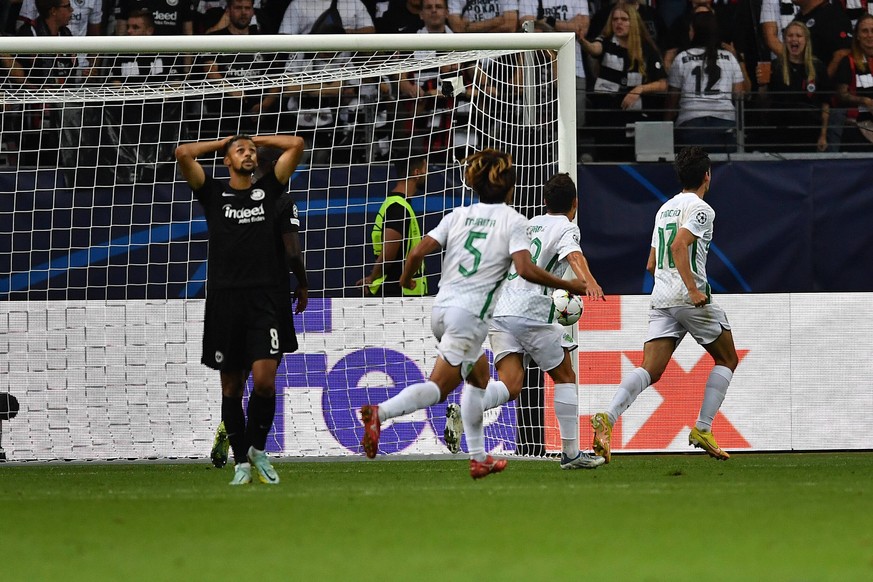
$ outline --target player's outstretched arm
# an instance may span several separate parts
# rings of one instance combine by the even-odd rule
[[[581,251],[573,251],[567,256],[568,262],[577,278],[586,282],[587,286],[586,296],[590,299],[595,299],[606,300],[602,289],[592,274],[589,267],[587,260]]]
[[[402,273],[399,281],[401,286],[408,289],[415,289],[414,275],[418,272],[425,257],[429,254],[439,249],[441,245],[433,238],[426,234],[421,240],[409,253]]]
[[[252,139],[257,147],[270,147],[282,150],[283,152],[278,159],[274,167],[274,171],[277,179],[281,184],[286,184],[290,179],[299,164],[304,152],[305,145],[303,138],[291,135],[266,135],[264,136],[254,136]]]
[[[572,293],[577,294],[584,295],[587,289],[587,285],[586,281],[579,279],[566,280],[558,277],[539,267],[532,262],[529,250],[522,250],[512,254],[513,263],[518,274],[525,279],[534,283],[556,288],[564,289]]]
[[[229,141],[230,137],[219,140],[187,143],[179,145],[175,151],[175,156],[179,165],[180,170],[187,183],[195,190],[199,189],[205,182],[206,178],[205,172],[199,162],[197,162],[197,158],[203,155],[221,150],[225,145]]]

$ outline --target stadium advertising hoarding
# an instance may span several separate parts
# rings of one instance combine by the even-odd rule
[[[113,302],[4,302],[0,309],[7,328],[2,336],[4,391],[11,391],[21,402],[21,414],[5,424],[3,445],[12,460],[207,457],[219,415],[220,395],[216,373],[199,364],[203,301],[199,300]],[[740,363],[714,428],[721,445],[730,450],[871,449],[873,440],[868,431],[839,431],[836,426],[866,426],[873,417],[873,393],[869,385],[873,372],[873,307],[865,294],[777,294],[718,296],[733,326]],[[427,376],[434,362],[434,342],[429,327],[430,300],[397,300],[315,299],[297,324],[301,334],[301,350],[286,356],[279,370],[277,418],[267,448],[286,456],[340,456],[357,454],[361,431],[356,409],[366,401],[376,402]],[[579,326],[580,409],[583,444],[591,441],[587,418],[607,405],[622,375],[640,363],[647,316],[646,296],[613,296],[603,303],[588,302]],[[686,337],[658,385],[645,391],[614,428],[615,451],[687,451],[687,432],[695,421],[711,359],[691,339]],[[442,439],[445,403],[387,424],[382,443],[386,454],[446,454]],[[512,403],[486,415],[488,448],[496,452],[515,451],[516,411]],[[551,387],[546,385],[546,444],[550,450],[560,448],[550,401]]]

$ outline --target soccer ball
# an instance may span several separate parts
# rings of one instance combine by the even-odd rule
[[[552,295],[552,299],[555,309],[557,321],[562,325],[567,326],[575,324],[580,318],[584,310],[584,305],[581,297],[562,289],[556,289]]]

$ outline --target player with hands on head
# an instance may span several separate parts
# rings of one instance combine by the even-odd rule
[[[279,477],[265,453],[266,439],[275,414],[275,381],[278,364],[284,352],[295,349],[287,332],[290,313],[288,267],[292,269],[304,289],[306,282],[302,261],[284,268],[286,253],[279,227],[277,202],[286,191],[287,185],[303,154],[304,144],[302,138],[287,135],[257,136],[236,135],[220,140],[182,144],[175,151],[180,170],[204,209],[209,234],[208,287],[205,312],[202,364],[220,371],[222,391],[221,415],[236,465],[232,486],[250,483],[253,466],[260,481],[277,485]],[[221,181],[207,175],[197,158],[220,151],[230,175],[229,181]],[[272,169],[256,181],[252,179],[258,167],[258,147],[279,148],[282,152]],[[248,403],[248,423],[242,409],[243,391],[250,371],[253,378],[253,390]]]
[[[495,365],[500,382],[489,382],[486,388],[484,410],[492,409],[518,397],[522,390],[527,359],[532,359],[551,376],[555,383],[554,407],[562,440],[561,469],[595,468],[604,463],[604,458],[579,451],[579,416],[576,377],[570,354],[578,345],[557,321],[551,297],[553,289],[521,278],[513,268],[496,305],[489,335]],[[574,222],[578,204],[577,189],[569,174],[561,173],[554,176],[546,183],[543,191],[546,213],[531,219],[528,224],[531,257],[535,264],[557,277],[563,277],[568,268],[587,285],[586,295],[589,300],[604,300],[603,290],[592,275],[580,245],[580,230]],[[462,425],[461,407],[451,403],[447,408],[446,444],[453,453],[459,451]]]
[[[361,410],[361,419],[364,426],[363,447],[369,459],[377,455],[382,422],[440,403],[465,379],[461,402],[464,410],[463,423],[471,458],[470,473],[475,480],[506,469],[506,460],[496,460],[485,452],[483,420],[484,399],[490,376],[488,360],[482,347],[499,293],[512,264],[521,277],[538,284],[584,294],[587,290],[586,282],[578,279],[564,280],[539,267],[532,261],[526,219],[509,206],[515,189],[516,175],[510,155],[493,149],[486,149],[466,158],[465,181],[479,197],[479,203],[453,209],[409,254],[400,279],[401,286],[412,289],[415,275],[428,254],[445,247],[441,282],[432,310],[431,328],[437,340],[437,361],[427,381],[406,386],[400,393],[378,405],[364,405]]]
[[[712,432],[712,424],[724,399],[739,360],[734,344],[731,327],[722,308],[712,301],[706,273],[706,260],[712,239],[715,211],[703,199],[711,184],[711,163],[706,151],[694,146],[680,150],[676,157],[675,167],[683,190],[662,205],[656,215],[647,268],[655,280],[652,294],[647,338],[644,347],[642,364],[623,378],[607,410],[596,414],[591,419],[594,434],[593,449],[609,463],[611,456],[611,431],[620,415],[632,404],[642,391],[659,380],[679,344],[688,332],[712,357],[715,364],[706,382],[703,400],[697,421],[689,436],[689,444],[702,449],[713,458],[726,461],[730,455],[719,447]]]

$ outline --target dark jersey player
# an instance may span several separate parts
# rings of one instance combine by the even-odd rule
[[[237,136],[220,140],[181,144],[175,152],[181,172],[203,206],[208,228],[209,246],[202,363],[220,372],[222,391],[221,415],[236,465],[233,486],[250,483],[253,466],[261,482],[274,484],[280,481],[265,452],[266,438],[275,414],[275,380],[278,364],[284,352],[294,349],[290,315],[288,268],[283,269],[285,257],[277,204],[303,154],[304,141],[296,136]],[[227,182],[207,176],[197,157],[222,151],[230,176]],[[257,147],[277,147],[282,153],[271,170],[255,182],[253,176],[258,166]],[[248,402],[248,423],[242,409],[243,390],[250,370],[253,378],[253,390]],[[305,273],[301,261],[296,265],[289,265],[305,286]]]

